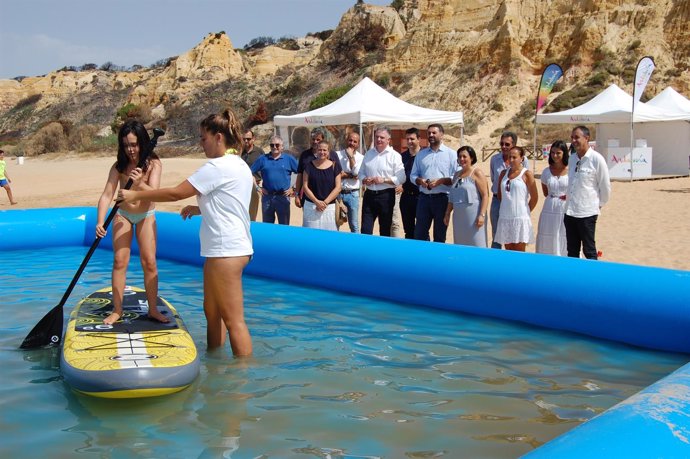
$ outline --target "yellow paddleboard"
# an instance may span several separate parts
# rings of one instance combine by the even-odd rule
[[[199,360],[196,347],[182,320],[175,309],[165,300],[159,297],[157,305],[159,310],[170,319],[170,323],[162,323],[148,317],[148,304],[144,290],[127,286],[124,293],[123,316],[116,324],[106,325],[102,321],[113,311],[111,287],[93,293],[80,301],[71,313],[64,339],[61,360],[61,369],[64,379],[75,391],[97,397],[114,398],[132,398],[157,396],[177,392],[189,386],[199,374]]]

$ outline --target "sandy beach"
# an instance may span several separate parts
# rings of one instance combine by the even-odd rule
[[[623,181],[612,182],[612,199],[604,208],[597,225],[597,245],[602,254],[602,260],[607,261],[684,270],[690,270],[690,243],[688,239],[690,224],[690,177],[627,182]],[[11,186],[18,205],[10,206],[4,190],[0,191],[0,210],[81,206],[95,206],[104,186],[109,168],[114,162],[114,156],[88,156],[72,154],[53,154],[35,158],[25,158],[24,164],[18,165],[13,156],[6,156],[7,170],[12,180]],[[201,153],[197,156],[163,159],[162,186],[170,186],[178,184],[205,162]],[[157,204],[157,209],[165,211],[176,212],[183,206],[183,202]],[[302,211],[293,206],[290,224],[301,227]],[[544,198],[540,195],[540,202],[531,217],[536,228]],[[547,165],[544,161],[538,161],[536,167],[537,175]],[[483,171],[488,172],[488,161],[479,164]],[[448,243],[452,243],[452,229],[448,229]],[[528,246],[528,252],[534,252],[534,243]]]

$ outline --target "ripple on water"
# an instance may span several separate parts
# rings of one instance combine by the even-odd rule
[[[17,453],[30,441],[34,457],[193,457],[336,457],[347,458],[402,457],[516,457],[601,412],[686,362],[684,356],[658,353],[500,321],[402,305],[250,277],[244,279],[246,319],[253,336],[255,353],[252,359],[231,360],[226,351],[205,352],[205,320],[202,307],[202,269],[159,260],[160,294],[173,303],[183,316],[201,352],[202,374],[189,390],[163,398],[125,401],[102,400],[76,395],[68,389],[59,374],[59,354],[54,351],[24,352],[16,349],[28,330],[59,301],[87,249],[81,248],[42,249],[40,258],[31,251],[4,252],[0,281],[5,309],[0,317],[0,359],[3,369],[0,449]],[[66,311],[80,298],[108,284],[113,254],[97,250],[69,299]],[[129,268],[129,284],[142,285],[141,266],[134,259]]]

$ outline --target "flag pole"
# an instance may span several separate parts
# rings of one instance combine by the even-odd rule
[[[633,182],[634,160],[633,154],[634,150],[634,114],[636,105],[639,101],[642,94],[648,82],[655,67],[655,64],[651,56],[645,56],[639,60],[636,70],[635,79],[633,89],[632,107],[630,121],[630,181]]]

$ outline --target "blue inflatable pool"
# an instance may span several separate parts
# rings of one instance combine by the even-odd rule
[[[457,246],[256,223],[251,225],[256,255],[245,271],[250,274],[422,306],[447,309],[527,323],[664,351],[690,353],[690,272]],[[531,458],[573,457],[690,457],[690,366],[687,365],[611,409],[526,455]],[[0,249],[4,250],[92,244],[96,214],[94,208],[65,208],[0,211]],[[199,218],[184,222],[175,214],[160,212],[158,218],[158,257],[201,265],[198,237]],[[522,274],[525,288],[519,297],[506,301],[503,274],[509,271]],[[347,265],[356,269],[342,269],[343,260],[349,260]],[[111,241],[106,238],[100,246],[111,247]]]

